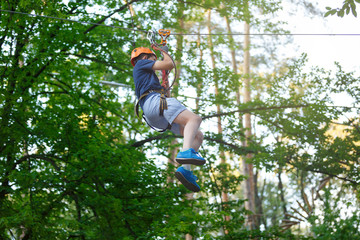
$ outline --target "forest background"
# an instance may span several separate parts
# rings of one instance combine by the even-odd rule
[[[290,57],[285,54],[296,35],[292,35],[280,12],[303,11],[310,17],[356,17],[357,0],[339,1],[338,6],[322,9],[308,1],[213,1],[140,1],[109,1],[101,0],[91,1],[1,0],[0,45],[0,239],[356,239],[360,239],[359,186],[360,182],[359,167],[359,79],[356,72],[346,72],[339,62],[330,67],[309,66],[306,53]],[[129,59],[132,47],[148,46],[147,31],[161,28],[172,29],[167,43],[179,69],[172,95],[203,117],[204,144],[200,151],[208,162],[202,168],[193,168],[202,189],[198,194],[190,193],[173,178],[176,165],[173,160],[181,144],[181,138],[172,134],[154,132],[134,116],[133,108],[135,99],[132,69]],[[334,102],[334,95],[347,99],[342,103]],[[117,87],[103,83],[115,81]]]

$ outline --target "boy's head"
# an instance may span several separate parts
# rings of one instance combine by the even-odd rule
[[[134,67],[138,60],[146,58],[147,59],[151,56],[153,55],[155,58],[156,61],[157,59],[156,55],[151,49],[144,47],[138,47],[133,50],[131,54],[131,63]]]

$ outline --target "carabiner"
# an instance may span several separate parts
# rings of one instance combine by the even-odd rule
[[[147,38],[150,42],[151,45],[156,43],[155,40],[155,31],[151,30],[147,32]]]

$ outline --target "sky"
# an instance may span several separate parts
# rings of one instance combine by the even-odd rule
[[[359,34],[356,36],[294,36],[294,44],[299,46],[298,52],[307,52],[310,63],[328,69],[333,68],[335,61],[340,63],[346,71],[355,71],[359,72],[360,68],[357,58],[360,55],[360,18],[355,18],[352,14],[346,15],[342,18],[335,15],[326,17],[326,18],[319,16],[314,18],[305,17],[300,10],[296,15],[288,19],[288,27],[290,28],[292,33],[319,33],[342,34]],[[325,1],[317,1],[319,9],[325,12],[326,7],[328,6],[336,8],[342,6],[342,0],[327,0]],[[360,13],[360,4],[357,4],[357,9],[359,15]]]
[[[287,28],[294,34],[357,34],[359,35],[345,36],[332,35],[326,36],[293,36],[293,43],[287,46],[286,50],[292,56],[297,58],[303,53],[307,54],[309,67],[316,66],[335,72],[335,62],[338,62],[346,72],[355,72],[355,76],[360,76],[360,65],[357,59],[360,54],[360,19],[353,16],[351,12],[342,18],[335,15],[324,17],[320,15],[311,17],[304,9],[299,8],[298,11],[288,8],[284,5],[283,14],[284,20],[288,22]],[[322,13],[326,13],[326,7],[338,8],[342,7],[343,1],[339,0],[314,1],[314,3]],[[342,94],[334,95],[334,105],[343,106],[350,106],[353,102],[349,96]],[[357,10],[359,16],[360,14],[360,4],[357,4]]]

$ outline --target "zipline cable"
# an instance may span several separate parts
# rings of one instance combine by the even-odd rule
[[[360,36],[360,33],[251,33],[247,34],[243,33],[172,33],[172,35],[193,36],[199,36],[197,35],[206,36],[211,36],[209,35],[218,36],[244,36],[248,35],[255,36]],[[33,17],[39,17],[46,18],[63,21],[67,21],[77,23],[107,27],[122,29],[132,31],[138,31],[146,33],[151,32],[143,29],[133,28],[129,28],[112,25],[109,25],[97,23],[82,21],[70,19],[56,17],[44,15],[40,15],[31,13],[27,13],[9,10],[0,9],[0,12],[5,12],[9,13],[25,15]]]

